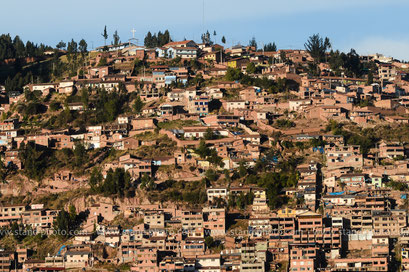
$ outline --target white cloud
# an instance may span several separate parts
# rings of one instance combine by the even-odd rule
[[[344,51],[348,51],[350,48],[354,48],[359,54],[370,54],[379,53],[388,56],[393,57],[400,60],[404,60],[409,61],[409,39],[401,39],[378,37],[369,37],[360,41],[353,46],[349,48],[345,48]]]

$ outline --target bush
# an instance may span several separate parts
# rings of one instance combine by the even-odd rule
[[[232,68],[228,68],[227,73],[226,71],[225,79],[229,81],[236,81],[241,79],[243,75],[240,70],[236,68],[237,69]]]
[[[390,187],[395,190],[402,191],[407,191],[408,189],[408,185],[404,183],[400,182],[393,181],[389,181],[387,184],[388,187]]]
[[[280,119],[276,120],[276,121],[274,125],[277,128],[288,128],[295,127],[295,123],[293,121],[286,119]]]
[[[49,107],[50,110],[52,111],[56,111],[60,109],[61,108],[61,104],[57,102],[52,102]]]
[[[216,181],[219,177],[218,173],[214,170],[212,169],[208,169],[205,174],[206,178],[210,180],[208,181]]]
[[[40,103],[36,102],[30,102],[25,108],[23,113],[28,116],[37,114],[44,113],[46,109],[46,107]]]

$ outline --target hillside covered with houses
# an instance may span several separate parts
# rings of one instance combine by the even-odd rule
[[[105,27],[103,35],[106,44],[90,50],[85,40],[61,42],[55,46],[38,45],[4,34],[0,36],[0,264],[0,271],[122,271],[149,272],[191,271],[206,272],[243,271],[409,271],[408,183],[409,179],[409,64],[381,54],[359,55],[353,48],[348,52],[339,52],[328,38],[313,34],[301,50],[278,49],[274,42],[259,47],[255,37],[246,45],[227,46],[225,36],[218,43],[212,42],[217,32],[203,34],[200,41],[187,40],[173,41],[169,32],[147,33],[142,46],[134,38],[122,43],[116,31],[111,44]]]

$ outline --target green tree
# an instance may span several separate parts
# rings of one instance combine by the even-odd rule
[[[15,37],[13,41],[14,51],[15,49],[15,54],[16,58],[23,58],[25,56],[26,52],[25,46],[23,42],[18,35]]]
[[[254,36],[253,36],[251,40],[249,41],[249,45],[250,47],[254,47],[256,51],[257,49],[257,42]]]
[[[102,34],[101,34],[104,39],[104,44],[106,47],[106,41],[108,38],[107,28],[105,24],[105,26],[104,29]]]
[[[369,71],[368,74],[367,80],[366,84],[369,85],[373,84],[374,80],[372,79],[374,79],[372,71]]]
[[[153,34],[149,31],[146,35],[144,41],[144,45],[149,48],[160,47],[172,41],[168,30],[166,30],[163,34],[160,30],[158,33],[159,34]]]
[[[231,178],[230,173],[228,169],[225,169],[224,168],[223,173],[225,177],[225,179],[227,182],[231,182]]]
[[[215,246],[215,242],[212,236],[207,236],[205,239],[205,243],[207,248],[209,249],[214,247]]]
[[[53,224],[53,227],[56,232],[57,235],[61,237],[68,238],[73,236],[74,235],[74,231],[78,228],[79,220],[79,219],[75,211],[75,208],[70,207],[70,212],[68,212],[63,209],[60,211],[55,220]]]
[[[252,62],[251,62],[247,64],[246,70],[247,74],[255,74],[257,69],[256,68],[255,64]]]
[[[28,142],[27,144],[21,143],[19,151],[19,158],[22,163],[24,168],[24,172],[28,177],[33,179],[40,180],[44,174],[47,163],[47,157],[44,151],[41,151],[37,145],[33,142]]]
[[[30,225],[26,226],[22,223],[13,222],[12,224],[11,222],[10,229],[11,233],[15,239],[19,242],[21,242],[27,237],[30,232]]]
[[[78,44],[72,39],[69,43],[68,41],[67,50],[67,58],[71,63],[71,60],[75,60],[76,58],[76,54],[78,51]]]
[[[331,45],[329,39],[327,38],[323,39],[319,34],[315,34],[311,36],[310,36],[306,43],[305,42],[304,46],[306,50],[311,56],[314,60],[316,64],[317,64],[323,61],[327,50]]]
[[[87,53],[87,42],[83,39],[81,39],[79,43],[79,50],[82,56],[82,58],[84,58],[86,53]]]
[[[98,167],[94,167],[92,170],[91,175],[89,181],[90,186],[92,191],[98,191],[99,185],[100,187],[102,180],[103,182],[103,177],[101,172],[99,168]]]
[[[0,37],[0,61],[7,59],[11,59],[16,58],[16,59],[28,57],[35,57],[42,56],[46,50],[51,50],[52,48],[43,44],[37,45],[28,40],[25,45],[18,35],[13,40],[9,34],[2,34]],[[18,61],[14,63],[17,65],[16,70],[20,70],[19,69],[20,62]]]
[[[2,159],[0,157],[0,183],[6,183],[7,170]]]
[[[234,81],[242,79],[243,75],[239,69],[237,69],[229,67],[227,70],[225,77],[226,80],[230,81]]]
[[[280,58],[281,62],[287,62],[287,59],[286,52],[282,50],[280,50]]]
[[[216,166],[217,166],[224,167],[223,158],[219,157],[217,152],[216,149],[210,149],[210,153],[207,159],[210,163]]]
[[[360,60],[359,56],[354,49],[351,49],[349,53],[344,57],[344,67],[346,70],[346,75],[350,77],[360,77],[363,73],[363,66]]]
[[[120,102],[117,97],[113,97],[113,99],[108,100],[104,105],[106,121],[107,120],[111,122],[115,120],[120,111],[120,106],[119,102]]]
[[[100,67],[108,65],[107,64],[107,58],[103,57],[102,56],[97,66]]]
[[[147,190],[153,190],[156,186],[156,185],[150,175],[144,174],[141,178],[141,187]]]
[[[212,182],[217,181],[218,177],[219,177],[218,173],[214,170],[212,169],[208,169],[205,173],[206,178],[210,181]]]
[[[162,41],[160,42],[162,42],[160,46],[162,46],[170,42],[172,42],[171,36],[169,31],[167,30],[166,29],[163,35]]]
[[[117,30],[116,30],[113,35],[113,41],[114,39],[113,43],[114,45],[118,45],[120,42],[120,38],[118,34]]]
[[[69,213],[67,213],[64,209],[60,211],[54,222],[54,230],[56,230],[60,237],[61,236],[69,237],[70,229],[70,218]]]
[[[73,163],[75,167],[79,167],[84,166],[84,165],[87,161],[87,157],[86,150],[83,144],[79,142],[78,141],[75,145],[73,153],[74,154],[74,158]]]
[[[123,181],[124,186],[123,187],[123,191],[122,195],[126,197],[134,197],[135,195],[135,190],[133,186],[131,176],[129,172],[127,171],[126,171],[123,177],[124,179],[124,183]]]
[[[134,196],[134,190],[133,185],[131,181],[131,177],[128,171],[126,171],[122,168],[118,168],[114,171],[111,169],[108,170],[106,177],[102,184],[98,187],[97,191],[102,193],[106,196],[116,195],[120,197],[130,197]],[[101,177],[99,173],[95,172],[93,175],[94,177],[92,183],[95,188],[99,182],[100,184]],[[151,186],[151,184],[148,185]]]
[[[235,203],[237,208],[241,210],[243,210],[246,206],[245,196],[242,192],[236,196],[236,203]]]
[[[77,214],[75,206],[71,204],[69,207],[69,214],[70,220],[71,222],[75,222],[76,218],[77,218]]]
[[[212,140],[216,138],[217,138],[215,134],[211,128],[207,128],[205,133],[204,135],[204,139],[207,140]]]
[[[144,45],[149,48],[155,47],[154,46],[153,41],[153,37],[150,31],[146,34],[144,41]]]
[[[116,194],[117,190],[115,183],[114,176],[113,178],[114,171],[110,168],[107,173],[102,188],[102,192],[103,192],[105,196]]]
[[[81,91],[81,101],[83,104],[85,109],[88,109],[89,97],[89,92],[87,88],[82,88]]]
[[[221,41],[224,45],[226,43],[226,39],[224,35],[221,40]]]
[[[277,51],[277,47],[275,43],[273,42],[274,43],[269,43],[265,45],[264,46],[264,51],[267,52],[275,52]]]
[[[26,56],[29,57],[35,57],[37,55],[36,52],[36,46],[31,41],[27,41],[26,46]]]
[[[66,48],[66,43],[65,42],[61,40],[56,46],[57,49],[61,50]]]
[[[213,43],[211,39],[211,36],[208,30],[207,32],[202,34],[201,39],[202,39],[202,43],[212,45],[210,44],[214,44]]]
[[[144,102],[141,100],[140,96],[137,96],[133,105],[133,108],[136,113],[141,113],[144,106]]]
[[[247,174],[247,167],[246,167],[244,162],[242,162],[244,161],[240,162],[239,167],[239,176],[242,178],[246,176]]]
[[[199,142],[199,147],[194,151],[203,159],[205,159],[210,153],[210,149],[208,148],[204,139],[201,139],[200,144]]]

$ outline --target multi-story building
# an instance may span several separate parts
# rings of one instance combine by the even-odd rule
[[[226,188],[208,188],[207,191],[207,198],[209,202],[213,202],[216,198],[227,200],[228,198],[228,189]]]
[[[249,218],[249,227],[248,225],[249,230],[249,234],[250,234],[255,237],[268,237],[271,235],[273,228],[272,230],[272,226],[270,223],[270,217],[266,216],[264,216],[257,215]]]
[[[257,189],[257,188],[253,190],[254,196],[252,208],[252,211],[255,213],[267,213],[269,212],[269,208],[267,204],[267,200],[266,191],[263,189]]]
[[[135,265],[131,267],[131,271],[142,272],[157,272],[159,271],[158,262],[158,251],[156,248],[140,247],[136,249],[136,256]]]
[[[390,253],[390,249],[389,236],[375,235],[373,236],[372,237],[372,245],[371,249],[372,253],[372,257],[388,257]]]
[[[171,47],[167,50],[167,54],[169,58],[174,58],[179,57],[183,59],[192,59],[197,57],[197,48],[193,47]]]
[[[16,255],[14,251],[8,251],[2,250],[4,251],[0,251],[0,272],[6,272],[13,271],[10,269],[13,269],[13,264],[15,263],[16,259]]]
[[[196,97],[189,100],[188,103],[188,112],[191,114],[197,114],[201,116],[206,116],[209,112],[209,104],[210,100],[209,97],[205,96],[199,96],[201,97]]]
[[[333,169],[345,167],[351,167],[359,169],[363,168],[363,157],[360,151],[360,146],[353,145],[343,146],[337,146],[335,145],[331,146],[329,145],[325,147],[326,159],[328,169]]]
[[[77,268],[92,267],[93,265],[93,256],[92,251],[67,251],[65,254],[65,267],[68,268]]]
[[[34,230],[42,232],[45,231],[51,231],[53,226],[53,223],[57,216],[58,216],[59,210],[50,210],[44,209],[42,204],[38,205],[31,205],[31,208],[26,210],[22,214],[22,220],[23,224],[28,225],[30,225]]]
[[[387,235],[391,237],[399,237],[402,229],[407,226],[407,216],[405,210],[392,210],[388,211],[372,211],[373,230],[375,234],[380,235]]]
[[[219,208],[210,207],[206,208],[203,208],[202,213],[203,211],[203,221],[205,232],[209,232],[204,234],[209,235],[213,237],[224,237],[225,235],[226,225],[225,220],[226,222],[226,212],[224,208]]]
[[[397,158],[399,157],[404,158],[405,152],[404,146],[398,143],[390,143],[382,142],[379,146],[379,157],[382,158]]]
[[[290,261],[289,265],[290,267],[289,271],[299,272],[304,271],[314,271],[318,268],[319,260],[319,246],[314,243],[307,243],[303,244],[289,244],[290,257]]]
[[[330,226],[326,226],[323,221],[322,215],[316,213],[310,212],[305,212],[297,216],[298,228],[294,237],[294,243],[316,243],[320,245],[326,249],[333,249],[335,250],[341,248],[341,229],[334,227]]]
[[[350,188],[354,188],[365,187],[366,185],[366,175],[362,174],[348,173],[349,174],[344,174],[340,176],[340,183],[345,185]]]
[[[388,258],[380,257],[376,258],[366,257],[356,258],[334,259],[333,262],[333,268],[329,271],[388,271],[389,263]]]
[[[183,230],[188,231],[194,230],[198,228],[203,228],[203,215],[202,210],[191,210],[189,211],[182,211],[181,221],[182,227]]]
[[[145,211],[144,216],[144,224],[148,226],[150,228],[165,228],[165,216],[163,211]]]
[[[23,215],[27,208],[25,205],[15,205],[9,204],[7,205],[0,205],[0,226],[5,226],[9,225],[14,222],[19,223]]]
[[[257,243],[255,242],[244,242],[241,246],[241,252],[240,271],[265,272],[266,251],[258,250],[257,247]]]
[[[379,64],[378,71],[378,73],[380,80],[385,81],[393,81],[395,78],[397,74],[396,67],[390,64],[382,63],[384,64]]]

